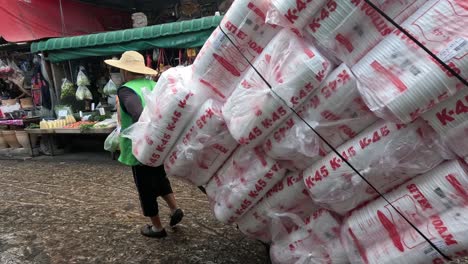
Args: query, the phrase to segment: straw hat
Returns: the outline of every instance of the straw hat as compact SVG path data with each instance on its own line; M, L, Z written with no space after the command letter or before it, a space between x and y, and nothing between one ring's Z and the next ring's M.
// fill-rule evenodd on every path
M125 70L130 72L143 74L146 75L157 75L158 72L150 68L145 66L145 61L143 55L135 51L127 51L122 54L120 60L105 60L104 62L109 65L117 68Z

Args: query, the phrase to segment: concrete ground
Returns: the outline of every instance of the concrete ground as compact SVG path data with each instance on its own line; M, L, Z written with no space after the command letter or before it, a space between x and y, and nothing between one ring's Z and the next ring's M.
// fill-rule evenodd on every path
M129 168L120 166L107 155L77 155L60 157L60 160L47 157L42 157L26 161L0 160L0 264L124 263L267 263L267 252L263 245L255 241L247 239L234 227L221 224L216 221L209 210L209 205L205 195L197 189L177 180L172 180L179 204L185 211L186 216L181 224L175 229L168 229L169 237L159 240L144 238L139 233L139 228L148 221L141 216L139 202ZM163 219L168 224L169 211L163 202L160 202Z

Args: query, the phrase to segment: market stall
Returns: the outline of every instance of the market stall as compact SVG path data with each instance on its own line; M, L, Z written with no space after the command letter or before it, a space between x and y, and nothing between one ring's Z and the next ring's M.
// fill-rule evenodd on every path
M179 22L81 36L55 39L32 43L31 52L46 54L46 60L51 62L53 81L55 85L58 101L54 108L55 118L51 119L44 119L41 127L28 131L32 134L41 134L54 140L71 136L77 136L88 137L111 133L116 126L116 122L109 122L108 130L98 130L80 122L94 121L97 117L98 121L116 120L116 95L117 89L122 83L120 72L105 65L103 61L108 58L117 57L126 50L137 50L144 54L147 65L161 72L171 67L192 64L198 50L205 42L223 17L213 16ZM75 118L74 127L68 127L64 122L69 114ZM54 141L50 145L48 153L52 155L59 152L53 150L57 147ZM43 127L49 125L53 127Z

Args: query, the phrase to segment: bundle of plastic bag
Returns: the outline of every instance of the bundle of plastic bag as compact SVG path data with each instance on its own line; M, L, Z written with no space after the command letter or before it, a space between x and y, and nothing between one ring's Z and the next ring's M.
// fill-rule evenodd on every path
M104 85L103 91L105 95L116 95L117 93L117 87L114 82L113 82L111 78L105 86Z
M87 76L85 75L84 70L85 70L84 67L80 66L80 68L79 72L77 76L77 80L76 82L77 86L89 86L90 84L90 82Z
M417 175L427 172L445 160L452 158L451 152L444 147L435 131L422 120L418 119L417 121L406 126L383 121L378 122L362 132L358 136L342 145L337 150L340 154L374 186L380 192L385 192L396 186ZM377 196L377 192L349 167L336 153L332 152L309 168L304 173L304 180L313 200L320 205L343 215L360 204Z
M206 94L199 90L197 86L192 83L192 71L191 67L173 67L163 73L152 92L144 88L143 94L146 104L138 122L122 132L123 136L132 140L132 145L133 153L139 162L148 166L157 167L163 164L164 160L186 126L194 114L207 99Z
M425 120L431 125L442 138L445 143L449 146L451 150L461 157L468 157L468 89L465 88L460 91L449 99L441 103L431 110L425 113L422 117Z
M221 101L225 101L242 78L250 67L249 62L253 62L262 52L273 37L279 30L273 26L265 23L265 13L268 8L269 0L235 0L219 25L208 39L195 60L193 69L196 82L202 84L201 87L210 92L213 97Z
M76 92L76 99L80 101L85 100L92 100L93 98L91 91L85 86L78 86L78 88Z
M268 156L278 160L286 161L288 169L297 170L302 170L307 168L331 150L307 124L311 126L329 143L336 148L346 141L353 138L364 129L378 120L367 107L363 101L357 88L357 82L351 71L344 63L331 73L319 88L313 92L311 97L298 108L297 112L304 120L293 114L268 136L263 145Z
M289 173L284 179L276 184L259 202L237 221L238 228L245 234L253 238L267 242L272 241L274 233L273 226L273 221L275 214L282 213L288 213L296 215L302 218L309 216L314 211L318 208L311 200L305 187L302 173ZM296 226L289 221L279 221L282 219L276 219L275 225L280 225L286 229L291 229Z
M312 18L327 2L327 0L315 0L301 1L279 0L271 0L271 5L268 11L267 16L267 22L271 24L278 25L284 27L289 27L297 31L301 31L309 22Z
M280 164L265 155L260 148L250 149L246 147L239 147L213 177L206 186L206 191L216 218L223 223L233 223L246 213L252 207L278 182L285 176L285 169L280 166Z
M355 65L351 68L361 83L359 88L362 95L370 109L380 117L397 123L408 123L417 118L438 104L465 87L461 81L443 67L422 49L405 34L399 30L395 30L390 34ZM468 11L459 1L451 0L430 0L412 16L402 24L414 37L422 42L442 60L456 72L466 79L468 72L468 45L466 40L467 36L464 26L468 23Z
M352 212L345 221L342 230L341 236L349 258L354 263L444 263L443 259L407 221L409 221L446 255L454 259L465 256L468 243L468 204L468 173L467 166L458 161L451 161L442 164L426 174L421 175L385 195L390 204L380 198Z
M394 30L394 26L369 5L366 1L346 0L330 0L308 20L308 24L305 28L306 31L325 47L331 51L341 60L349 65L353 65L376 45L386 36ZM418 9L427 0L414 0L410 1L373 1L378 8L399 24Z
M242 82L236 89L223 107L223 114L232 135L241 145L257 146L279 125L291 114L289 107L298 108L320 84L327 76L332 66L327 58L323 57L312 45L288 29L283 29L270 43L264 51L261 57L254 64L255 69L251 69ZM269 90L271 85L273 91Z
M164 163L166 173L171 176L182 178L197 186L201 186L206 184L217 170L220 168L237 146L237 142L232 138L221 115L221 103L210 99L205 102L194 116L168 156Z
M301 218L293 214L277 214L275 219L282 222L286 219L296 223L297 228L292 230L281 229L281 225L277 226L276 235L270 249L270 254L272 263L279 264L308 264L333 263L342 264L349 263L345 250L340 240L340 232L341 222L339 218L329 211L322 208L317 210L305 218Z

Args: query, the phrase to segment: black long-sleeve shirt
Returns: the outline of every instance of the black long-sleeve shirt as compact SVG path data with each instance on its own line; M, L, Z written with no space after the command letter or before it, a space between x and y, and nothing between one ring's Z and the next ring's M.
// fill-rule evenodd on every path
M123 110L130 115L134 123L138 121L143 110L143 107L141 101L139 97L132 89L126 87L122 87L124 88L119 89L118 94L120 104Z

